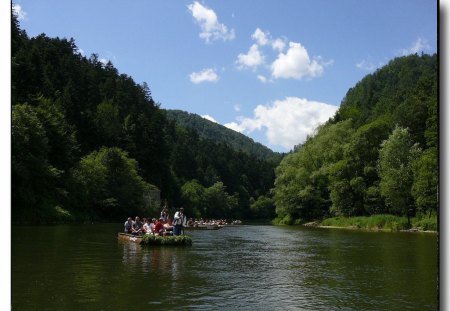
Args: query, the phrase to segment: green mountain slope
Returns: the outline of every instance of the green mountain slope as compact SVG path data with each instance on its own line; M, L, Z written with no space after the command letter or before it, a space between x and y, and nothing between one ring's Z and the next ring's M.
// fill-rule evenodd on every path
M241 151L254 156L260 159L274 159L278 160L281 159L282 155L271 150L265 146L242 134L232 130L222 125L215 123L195 114L179 110L165 110L167 118L174 121L181 126L193 129L197 132L200 138L213 140L213 141L227 144L236 150Z
M183 206L190 217L219 218L274 218L274 205L268 196L274 180L274 169L279 162L261 158L262 152L254 151L260 158L235 148L219 139L201 139L195 130L185 128L166 118L166 113L156 104L146 83L138 84L129 76L119 72L111 63L103 64L95 53L88 57L81 55L73 39L50 38L43 34L30 38L20 27L17 17L13 15L11 26L11 58L12 158L11 171L12 179L12 223L48 223L64 221L121 221L131 215L154 217L159 215L161 202L167 203L171 216L178 207ZM274 154L266 148L269 155Z
M284 158L277 168L274 192L278 221L282 223L299 222L333 216L367 216L383 214L391 214L404 217L410 226L410 218L415 216L428 218L436 212L438 207L438 95L437 91L438 75L438 55L411 55L392 60L384 67L365 77L347 92L336 115L318 129L317 133Z

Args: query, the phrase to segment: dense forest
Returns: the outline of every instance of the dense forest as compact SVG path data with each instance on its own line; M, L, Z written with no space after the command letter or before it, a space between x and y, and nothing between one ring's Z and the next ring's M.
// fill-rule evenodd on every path
M169 209L184 206L188 214L193 217L248 218L273 218L275 208L269 194L275 178L274 170L280 160L267 160L237 149L227 143L202 138L194 129L185 127L166 117L165 111L156 104L146 83L138 84L128 75L119 73L112 63L102 63L96 54L86 57L81 55L73 39L50 38L43 34L30 38L21 28L15 15L11 24L12 72L12 223L45 223L63 221L116 221L135 215L154 217L159 214L160 206L151 194L160 191L162 202L167 202Z
M225 143L235 148L234 149L242 151L261 159L272 160L276 162L280 161L283 155L275 152L263 145L254 141L250 138L240 133L230 129L220 124L215 123L195 114L179 110L165 110L168 119L176 121L176 123L188 128L194 129L199 134L200 138L209 139Z
M411 55L394 59L385 66L364 78L347 92L337 113L325 124L319 127L303 144L296 146L295 150L284 158L277 169L274 190L274 196L278 223L298 223L335 216L364 216L390 214L409 218L419 215L436 217L438 202L438 96L437 88L438 76L437 55Z
M163 110L156 104L146 83L138 84L128 75L119 73L112 63L102 63L96 54L86 57L81 55L73 39L50 38L43 34L30 39L13 15L11 36L12 54L12 222L17 223L44 223L62 221L117 221L131 215L155 216L161 207L151 194L160 191L162 201L167 202L170 209L184 205L189 215L196 217L276 219L276 223L292 224L338 216L365 216L387 214L410 218L419 215L436 216L438 209L438 74L438 55L413 55L397 58L363 79L347 92L337 113L291 152L283 157L239 134L189 113Z

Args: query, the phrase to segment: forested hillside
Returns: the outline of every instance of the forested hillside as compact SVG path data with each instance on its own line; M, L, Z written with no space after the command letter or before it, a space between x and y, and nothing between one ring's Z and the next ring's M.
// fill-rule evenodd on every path
M438 128L437 55L411 55L392 60L389 64L362 79L357 85L349 90L335 116L322 126L303 144L296 147L295 151L285 157L276 171L274 194L276 206L277 221L283 223L300 223L314 219L321 219L332 216L352 216L390 214L408 217L419 215L435 215L438 207Z
M20 27L17 18L12 16L12 221L16 223L39 223L59 221L82 221L86 220L117 221L131 215L156 216L160 208L148 197L152 191L159 189L163 200L167 200L170 209L183 205L191 216L238 218L274 218L274 204L267 196L274 180L274 169L278 163L261 159L243 152L237 151L225 144L202 138L194 130L185 128L166 118L164 111L156 104L146 83L138 84L128 75L119 73L112 63L103 64L95 54L88 57L81 55L73 39L48 38L44 33L31 39Z
M213 140L213 141L225 143L237 150L243 151L260 159L273 160L279 162L281 159L282 155L274 152L265 146L252 140L252 139L242 134L232 130L220 124L215 123L195 114L179 110L165 110L168 119L174 120L178 124L184 127L193 129L199 134L200 138Z

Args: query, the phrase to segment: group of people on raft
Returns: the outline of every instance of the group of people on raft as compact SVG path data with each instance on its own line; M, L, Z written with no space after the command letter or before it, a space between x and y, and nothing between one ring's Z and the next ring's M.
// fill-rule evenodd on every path
M154 218L150 220L149 218L143 218L142 222L138 216L136 216L134 221L130 216L124 224L124 232L134 235L140 235L149 234L165 236L170 235L175 235L173 236L181 235L183 227L187 225L186 217L184 213L184 208L181 208L177 211L172 220L169 216L168 208L165 207L162 211L159 219Z

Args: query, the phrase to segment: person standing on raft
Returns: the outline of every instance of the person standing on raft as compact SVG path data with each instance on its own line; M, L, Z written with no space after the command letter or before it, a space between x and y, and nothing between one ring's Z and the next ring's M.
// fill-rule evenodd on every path
M173 230L173 234L174 236L181 235L182 229L185 225L186 227L186 217L184 214L184 208L181 207L175 214L173 220L173 226L174 226Z

